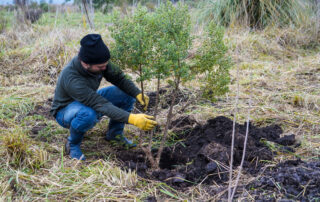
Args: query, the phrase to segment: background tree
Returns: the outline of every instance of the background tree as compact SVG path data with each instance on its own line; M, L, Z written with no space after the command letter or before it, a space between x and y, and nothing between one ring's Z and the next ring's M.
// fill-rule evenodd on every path
M104 14L108 13L109 10L111 10L112 6L115 2L115 0L93 0L93 5L95 9L100 9Z

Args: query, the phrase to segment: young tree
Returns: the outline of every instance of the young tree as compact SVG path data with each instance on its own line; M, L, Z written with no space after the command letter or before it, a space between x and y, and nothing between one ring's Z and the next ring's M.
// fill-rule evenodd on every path
M203 40L204 45L197 52L194 62L190 62L188 57L192 44L193 38L191 35L191 21L187 6L180 3L174 6L170 1L159 6L154 13L148 13L147 9L139 6L132 16L128 16L121 18L119 12L113 19L114 25L112 29L112 36L115 41L115 46L113 52L114 58L119 62L122 67L130 69L138 74L137 80L140 84L144 94L144 82L152 78L157 78L157 89L156 104L154 114L156 117L160 98L159 94L161 82L166 82L170 84L173 89L170 95L170 103L160 145L156 154L152 154L152 147L154 131L148 134L149 142L147 147L140 146L146 154L150 162L153 169L159 169L159 165L161 157L168 135L169 129L174 113L173 109L180 86L200 74L205 76L201 93L213 99L217 95L222 95L228 90L227 85L229 82L229 77L228 70L231 65L230 60L226 55L228 50L223 41L223 30L211 23L206 31L207 35ZM140 141L145 138L144 134L140 137Z
M152 77L153 73L150 67L155 56L153 49L153 36L149 33L153 33L153 27L151 26L153 18L148 12L147 9L139 6L132 15L121 18L120 13L117 11L113 17L113 21L114 25L112 29L112 36L115 41L115 46L113 50L113 58L124 68L129 69L137 74L138 76L136 81L140 83L142 94L143 101L145 92L144 87L144 82ZM141 132L139 139L139 146L143 149L152 165L154 165L154 162L151 151L151 146L146 148L142 146L142 140L145 136L145 132ZM149 138L152 140L152 137Z
M157 8L155 13L156 17L156 26L159 34L158 39L156 44L158 45L160 50L162 50L161 55L164 59L165 64L158 66L161 68L156 71L165 73L169 72L172 76L169 82L173 84L173 90L171 94L171 101L167 115L167 119L159 149L158 150L155 161L157 167L159 166L161 155L168 135L169 127L171 123L173 115L173 108L181 82L189 80L191 76L190 66L186 63L186 59L188 55L188 51L191 47L192 43L191 30L191 21L187 6L182 4L175 6L170 2L161 5Z

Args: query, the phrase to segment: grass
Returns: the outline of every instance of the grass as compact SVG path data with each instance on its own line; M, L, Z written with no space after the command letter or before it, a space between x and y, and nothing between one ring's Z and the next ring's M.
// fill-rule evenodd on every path
M184 200L205 201L212 199L206 185L199 185L180 191L156 181L141 179L134 171L125 171L120 168L115 153L114 147L102 139L107 128L108 120L104 119L86 135L83 146L88 158L87 162L81 163L62 156L62 148L68 132L47 116L37 111L39 105L49 110L48 99L53 97L56 79L63 66L78 52L80 38L91 31L84 28L81 14L73 13L66 13L57 17L57 21L49 14L45 14L38 23L24 29L15 27L9 22L9 27L0 37L0 144L0 200L86 200L90 201L115 200L143 200L150 196L156 196L158 200ZM218 99L215 106L205 103L189 107L186 113L195 117L198 122L203 123L208 119L220 115L232 117L236 85L235 78L237 65L240 69L240 88L238 121L243 123L246 118L249 94L252 98L252 119L255 124L262 126L273 124L280 124L286 134L296 134L302 145L295 154L281 154L270 164L274 164L283 160L293 158L297 155L308 160L317 159L320 154L320 96L319 78L320 74L319 57L319 45L311 46L312 41L306 29L268 27L263 31L253 31L241 26L234 26L226 29L225 40L229 42L231 56L235 66L231 71L232 83L228 94ZM95 18L97 30L95 32L102 34L106 43L110 40L108 31L105 25L111 18L98 13ZM134 126L127 126L126 133L131 137L140 133ZM185 85L190 89L197 90L199 85L196 79ZM156 85L152 83L147 87L148 91L155 91ZM161 125L166 121L162 112L158 120ZM36 126L39 130L37 134L32 133ZM251 177L244 175L243 182ZM102 86L110 85L103 81ZM195 35L202 32L194 31ZM217 185L210 185L217 188Z
M204 20L212 19L221 24L226 25L231 25L235 23L239 23L244 24L252 28L263 28L270 24L280 26L293 25L297 25L299 26L305 23L310 21L315 15L315 11L313 6L317 6L312 1L292 0L285 0L281 1L275 0L245 0L241 1L237 0L210 0L208 1L203 1L200 3L201 13L199 13L200 19Z

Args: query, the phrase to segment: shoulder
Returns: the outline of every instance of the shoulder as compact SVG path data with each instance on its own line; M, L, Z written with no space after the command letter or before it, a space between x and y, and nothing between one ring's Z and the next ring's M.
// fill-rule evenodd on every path
M61 73L64 76L79 75L79 72L77 70L77 61L74 61L78 58L76 57L72 59L63 69Z

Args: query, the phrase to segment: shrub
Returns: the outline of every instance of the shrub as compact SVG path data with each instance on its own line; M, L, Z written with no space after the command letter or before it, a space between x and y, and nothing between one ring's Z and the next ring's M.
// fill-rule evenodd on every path
M40 8L43 12L48 12L49 10L49 4L43 1L42 3L41 1L39 6Z
M228 70L231 65L229 58L226 57L227 49L223 42L223 30L211 23L208 29L207 36L204 40L205 46L198 51L197 61L193 62L188 61L188 54L192 46L193 37L191 35L191 18L188 11L188 7L180 3L174 6L169 0L166 4L162 4L152 13L148 13L147 9L140 6L135 10L133 15L127 16L121 18L119 12L113 19L114 26L111 30L115 43L113 53L114 58L124 68L128 68L139 75L137 80L141 85L142 93L144 93L144 83L152 78L157 78L157 91L154 116L156 116L159 103L160 89L161 82L167 82L173 89L169 99L171 100L159 148L155 158L151 151L154 132L149 133L147 138L143 132L139 137L139 145L146 154L149 161L154 169L158 169L161 156L164 146L166 142L172 117L174 116L173 106L178 96L179 87L199 74L205 74L206 78L204 81L202 94L205 90L211 90L211 97L223 94L228 90L227 86L229 82ZM149 139L149 143L147 147L142 146L143 139Z
M205 37L202 43L202 45L199 49L196 55L196 59L197 61L194 70L205 75L205 79L202 85L203 96L211 100L211 101L215 101L217 96L223 95L229 90L228 85L230 81L229 70L232 64L231 59L227 54L228 49L223 40L224 32L223 28L216 25L212 20L207 27L205 31Z
M30 22L33 23L40 19L40 18L42 14L42 10L40 9L30 9L26 11L25 10L24 16L25 14L25 19L32 21Z

